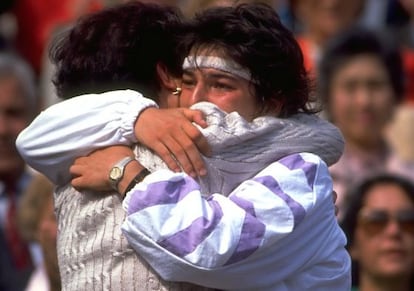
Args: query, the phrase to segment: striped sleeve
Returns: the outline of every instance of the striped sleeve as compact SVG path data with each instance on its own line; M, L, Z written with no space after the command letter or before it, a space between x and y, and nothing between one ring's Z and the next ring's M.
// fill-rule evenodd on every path
M268 166L253 178L242 183L227 197L217 193L207 197L201 195L199 185L190 177L183 173L174 173L168 170L160 170L150 175L130 192L124 202L124 207L129 214L122 227L124 233L135 250L144 256L160 275L172 280L176 279L171 274L171 266L164 262L169 261L180 273L180 280L184 277L178 266L182 264L191 265L196 269L205 270L219 270L247 260L252 254L260 252L275 244L291 233L294 228L302 222L306 215L314 206L318 198L315 190L315 183L331 183L330 178L323 175L319 179L318 172L321 166L327 174L327 166L314 154L302 153L290 155ZM258 262L254 261L256 268Z

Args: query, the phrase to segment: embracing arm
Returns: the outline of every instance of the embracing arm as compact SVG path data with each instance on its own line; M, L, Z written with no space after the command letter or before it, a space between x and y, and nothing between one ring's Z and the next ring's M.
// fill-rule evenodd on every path
M75 158L88 154L98 148L116 144L130 145L137 142L134 132L134 124L137 117L142 110L150 106L156 106L155 102L143 97L140 93L130 90L121 90L98 94L83 95L66 100L52 106L43 111L17 138L16 145L21 155L30 166L44 174L55 184L62 184L70 181L69 167L73 164Z
M17 147L22 156L30 166L46 175L54 184L63 184L70 181L69 168L76 158L86 155L97 149L113 145L130 145L139 142L151 149L162 158L169 168L175 171L183 170L193 176L205 174L204 162L199 151L208 153L209 147L205 138L193 123L203 127L207 126L201 111L183 108L163 109L158 109L154 101L143 97L140 93L130 90L121 90L98 94L92 94L75 97L52 106L41 113L19 136L16 142Z
M167 170L157 171L147 177L127 194L123 205L129 214L122 228L132 247L149 262L154 269L166 280L186 281L210 287L224 289L244 289L250 284L252 288L284 280L302 268L306 258L299 255L302 259L293 261L286 265L286 257L293 258L299 254L294 253L294 248L287 248L284 241L321 200L330 201L333 220L332 186L326 165L317 157L311 154L295 154L286 157L270 165L252 179L244 182L227 197L217 194L205 198L200 194L199 186L194 180L182 173L173 173ZM299 243L306 245L301 249L306 249L311 229L308 234L303 234ZM265 270L274 270L271 276Z

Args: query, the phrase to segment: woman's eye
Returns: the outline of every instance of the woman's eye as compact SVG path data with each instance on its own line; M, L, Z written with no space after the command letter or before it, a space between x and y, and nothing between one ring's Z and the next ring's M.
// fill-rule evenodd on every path
M229 90L233 88L227 84L218 82L213 84L213 88L221 89L225 90Z
M182 81L182 85L189 87L187 86L193 86L195 83L195 81L190 79L183 79Z

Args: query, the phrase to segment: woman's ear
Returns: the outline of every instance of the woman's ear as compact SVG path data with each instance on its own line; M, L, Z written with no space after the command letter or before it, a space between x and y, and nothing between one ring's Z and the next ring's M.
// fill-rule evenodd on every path
M166 88L170 91L175 91L178 86L177 85L179 84L178 80L171 75L165 65L161 63L157 63L156 68L158 76L160 80L161 86L165 87Z
M262 110L261 114L266 114L274 116L279 116L282 110L283 105L283 101L273 99L266 101L263 98L262 102L268 102L265 104L263 104L263 112Z

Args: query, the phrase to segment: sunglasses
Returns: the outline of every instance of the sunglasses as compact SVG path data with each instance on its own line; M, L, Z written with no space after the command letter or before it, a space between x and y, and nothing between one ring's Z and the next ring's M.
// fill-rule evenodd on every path
M372 235L377 234L383 231L391 220L397 223L402 231L414 235L414 210L402 210L395 213L390 213L383 210L362 210L358 216L358 222L362 229L367 233Z

